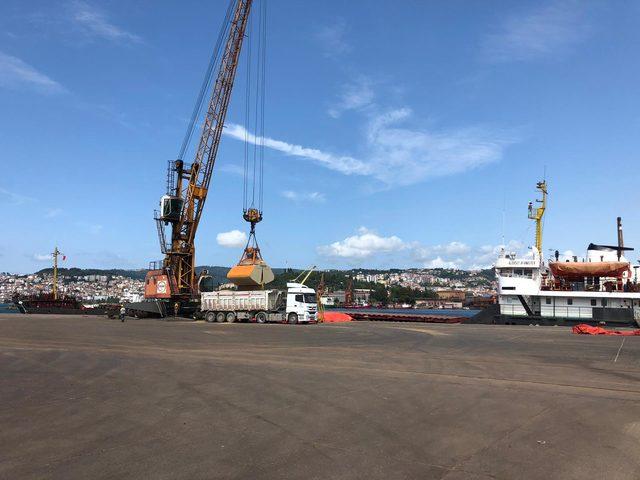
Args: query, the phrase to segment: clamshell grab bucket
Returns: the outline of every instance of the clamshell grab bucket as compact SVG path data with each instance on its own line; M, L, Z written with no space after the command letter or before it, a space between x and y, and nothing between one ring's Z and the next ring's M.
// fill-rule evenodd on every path
M227 278L236 285L245 289L253 289L261 288L266 284L274 280L275 277L270 267L262 260L259 249L254 247L247 247L240 262L235 266L231 268L227 274Z

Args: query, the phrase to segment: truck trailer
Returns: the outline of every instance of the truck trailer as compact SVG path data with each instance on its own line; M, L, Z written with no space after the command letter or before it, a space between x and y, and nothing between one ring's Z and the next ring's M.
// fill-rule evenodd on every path
M285 291L275 289L263 290L222 290L210 292L202 292L201 297L201 315L209 322L219 322L254 321L258 323L277 322L287 322L291 324L316 322L317 304L316 292L303 284L289 282Z

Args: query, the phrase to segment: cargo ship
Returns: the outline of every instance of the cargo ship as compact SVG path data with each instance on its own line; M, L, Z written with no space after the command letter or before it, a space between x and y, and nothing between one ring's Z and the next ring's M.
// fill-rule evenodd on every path
M16 296L12 299L13 303L19 312L27 314L48 314L71 315L103 315L112 314L120 308L118 304L102 304L95 306L85 306L80 300L75 297L67 295L60 295L58 291L58 256L63 255L63 261L66 257L58 249L56 245L51 255L53 259L53 273L52 292L25 296Z
M15 306L21 313L36 314L86 315L105 315L116 309L120 307L116 305L104 304L93 306L85 306L76 298L72 296L57 296L57 298L52 294L42 294L22 297L15 297L13 301Z
M539 182L537 187L542 193L542 200L536 200L541 205L536 209L529 203L529 218L536 221L536 242L527 256L519 256L515 253L502 250L495 264L495 269L498 286L498 305L491 323L515 324L568 325L580 323L626 326L640 325L640 265L634 265L624 256L635 249L624 246L621 217L617 218L618 245L589 244L585 257L572 256L561 259L557 249L553 259L545 261L542 251L542 221L546 205L546 182Z

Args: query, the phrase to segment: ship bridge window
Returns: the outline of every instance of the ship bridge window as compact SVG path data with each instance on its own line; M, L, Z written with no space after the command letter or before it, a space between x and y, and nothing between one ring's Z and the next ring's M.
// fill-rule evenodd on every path
M595 299L591 299L591 306L596 306L597 304L597 300Z
M530 269L501 269L498 274L504 277L511 277L526 278L530 279L533 278L533 271Z
M546 305L551 305L551 298L547 297L546 297L545 301Z
M573 299L571 298L567 298L567 305L573 305Z

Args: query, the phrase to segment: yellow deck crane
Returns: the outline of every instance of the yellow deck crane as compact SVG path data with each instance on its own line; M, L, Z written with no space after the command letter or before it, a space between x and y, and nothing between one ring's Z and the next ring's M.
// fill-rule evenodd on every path
M536 221L536 231L535 244L539 255L542 255L542 245L543 223L543 219L546 208L547 194L547 185L545 180L542 181L536 183L536 187L542 194L542 199L536 199L536 203L540 205L539 207L534 207L533 202L529 202L528 207L528 218Z
M187 315L192 313L197 305L197 296L205 278L196 278L195 265L195 237L206 199L236 74L238 63L253 0L230 0L218 39L177 160L169 162L167 181L167 194L160 199L160 210L155 216L161 248L164 258L161 262L152 262L145 280L145 301L126 305L130 313L158 315L177 314ZM182 158L189 147L190 141L212 81L214 82L193 164L187 165ZM169 240L165 234L165 228L169 224L171 228ZM213 74L217 65L217 74L214 81Z

